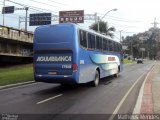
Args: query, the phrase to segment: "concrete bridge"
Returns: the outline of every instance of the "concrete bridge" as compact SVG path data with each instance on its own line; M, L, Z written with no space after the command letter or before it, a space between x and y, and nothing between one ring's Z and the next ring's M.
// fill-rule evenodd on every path
M32 61L33 49L33 32L30 32L9 27L0 25L0 64L7 63L17 63L21 62L23 63L30 62Z

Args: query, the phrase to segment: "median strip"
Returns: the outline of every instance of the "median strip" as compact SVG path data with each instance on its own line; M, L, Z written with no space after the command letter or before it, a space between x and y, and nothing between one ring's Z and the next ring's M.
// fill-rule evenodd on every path
M50 100L54 99L63 95L64 94L61 94L57 95L53 97L51 97L49 98L36 103L37 104L41 104Z

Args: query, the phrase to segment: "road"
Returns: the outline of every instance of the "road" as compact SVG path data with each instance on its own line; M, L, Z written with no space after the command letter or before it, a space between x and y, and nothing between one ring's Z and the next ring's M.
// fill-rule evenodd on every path
M0 90L0 113L4 114L8 113L13 114L50 114L54 115L61 114L74 115L86 114L90 115L101 114L108 114L108 118L112 114L124 114L126 113L131 114L133 111L138 95L140 88L145 77L147 73L151 68L155 62L148 61L143 64L134 64L124 65L124 70L118 78L113 77L109 77L102 79L98 87L91 87L85 84L84 85L65 87L56 84L36 83L15 88ZM132 85L136 82L135 86ZM130 88L133 87L133 89Z

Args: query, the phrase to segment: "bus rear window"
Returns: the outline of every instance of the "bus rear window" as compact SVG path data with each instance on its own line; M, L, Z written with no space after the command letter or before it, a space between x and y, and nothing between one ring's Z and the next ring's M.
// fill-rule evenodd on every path
M35 34L35 38L36 42L41 43L58 43L67 42L71 42L72 44L73 38L73 33L74 35L73 29L70 29L66 26L52 26L50 27L44 27L36 30Z

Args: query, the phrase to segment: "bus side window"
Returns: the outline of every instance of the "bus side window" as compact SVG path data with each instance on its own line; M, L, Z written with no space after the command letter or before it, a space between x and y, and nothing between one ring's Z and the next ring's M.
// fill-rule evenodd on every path
M106 43L104 37L103 39L103 51L107 50L106 49L106 44L105 46Z
M118 52L118 43L115 42L115 52Z
M93 49L95 49L95 35L88 33L88 48Z
M108 51L108 40L103 38L103 49L104 51Z
M85 48L87 48L87 45L86 32L81 30L79 31L80 39L80 45Z
M117 46L117 52L120 52L119 48L119 44L118 42L116 48Z
M98 36L96 36L96 49L98 50L102 50L102 38Z
M109 40L109 51L113 51L114 50L113 47L113 42Z
M115 53L116 51L116 42L112 41L112 48Z
M109 51L112 51L112 45L110 39L108 42L109 47Z
M118 44L118 52L121 52L122 50L122 45L120 44Z

